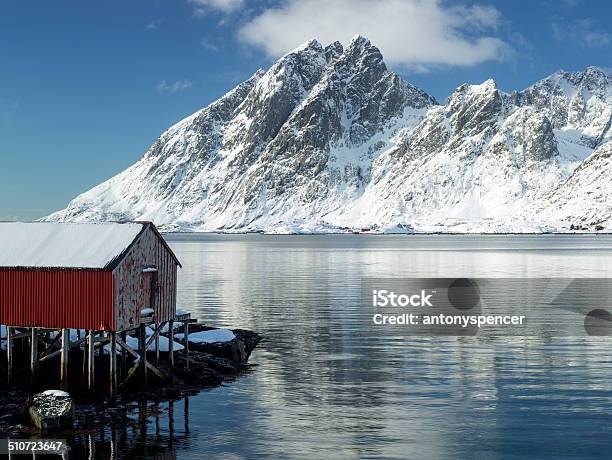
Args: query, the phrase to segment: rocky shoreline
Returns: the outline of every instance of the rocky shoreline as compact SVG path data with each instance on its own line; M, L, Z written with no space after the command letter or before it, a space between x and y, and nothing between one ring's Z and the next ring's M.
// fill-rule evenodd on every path
M69 394L74 398L75 416L70 428L62 428L63 432L56 433L68 436L82 430L86 430L112 423L119 424L128 422L128 412L142 402L157 402L177 400L197 393L203 389L215 387L232 381L240 375L249 372L253 366L248 364L249 357L262 338L255 332L242 329L233 329L233 339L216 343L208 343L189 340L189 367L185 367L185 354L181 351L175 351L175 370L171 382L152 377L146 390L136 378L128 384L113 402L103 390L91 395L78 391L78 386ZM53 382L40 381L38 390L25 391L30 386L23 381L9 389L4 382L0 383L0 437L25 437L34 436L41 431L35 427L30 415L34 402L34 397L39 391L53 389ZM190 339L201 332L222 330L198 324L191 324L190 329ZM167 360L167 353L161 352L160 362L164 364ZM154 360L155 353L148 351L149 359ZM168 367L162 364L160 368L168 373Z

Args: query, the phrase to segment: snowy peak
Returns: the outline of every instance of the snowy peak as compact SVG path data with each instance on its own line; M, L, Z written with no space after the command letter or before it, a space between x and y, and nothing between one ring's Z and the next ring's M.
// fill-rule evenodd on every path
M502 96L494 80L490 79L479 85L471 85L465 84L461 86L448 98L445 108L447 112L450 124L453 129L453 135L465 136L476 135L491 135L491 130L495 129L504 110L504 106Z
M575 72L567 72L560 70L546 79L553 83L561 90L565 90L566 96L572 97L578 91L588 91L596 95L601 98L606 98L610 95L609 91L611 80L610 76L598 67L590 66L583 71Z
M600 69L596 67L590 67L580 72L571 72L559 71L524 90L513 95L513 100L517 106L533 106L545 113L551 121L556 130L575 131L574 142L592 149L605 142L610 138L610 122L612 115L612 78Z
M325 47L325 53L326 59L328 64L338 59L340 55L342 55L344 51L342 44L338 41L336 41Z
M370 166L373 159L392 144L391 138L399 129L411 126L436 100L387 70L381 52L364 37L355 37L345 49L338 41L324 47L317 40L311 40L283 56L267 71L259 72L214 103L173 126L159 138L141 160L129 169L72 201L67 208L51 217L58 220L103 219L124 220L138 217L155 221L160 225L206 229L260 228L271 223L289 219L308 219L315 213L334 211L359 194L367 186Z
M459 86L443 105L387 68L381 51L365 37L355 36L346 47L337 41L325 46L312 39L280 58L267 70L260 70L218 100L167 129L135 165L72 200L66 208L47 218L61 221L151 220L166 230L229 231L337 230L341 227L411 227L419 231L532 231L569 228L576 223L610 227L611 201L612 101L610 76L595 67L579 72L558 72L512 95L501 92L493 80Z

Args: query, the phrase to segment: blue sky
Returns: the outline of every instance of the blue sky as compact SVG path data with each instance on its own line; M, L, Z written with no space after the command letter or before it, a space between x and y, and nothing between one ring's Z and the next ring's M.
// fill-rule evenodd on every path
M367 36L378 46L393 70L442 101L460 84L494 78L503 90L521 89L558 69L580 70L589 65L612 68L612 4L595 0L535 1L338 0L332 3L321 0L140 0L95 2L6 0L0 6L0 219L33 219L63 207L73 197L133 164L162 131L183 117L213 101L261 67L266 68L281 54L313 36L325 44L336 39L345 42L357 32Z

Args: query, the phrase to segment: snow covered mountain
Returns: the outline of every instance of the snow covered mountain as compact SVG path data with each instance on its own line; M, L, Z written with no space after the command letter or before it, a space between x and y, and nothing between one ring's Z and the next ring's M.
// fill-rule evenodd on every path
M67 208L46 218L61 221L150 220L168 230L241 231L261 230L273 232L330 231L344 227L375 228L396 227L427 231L561 231L571 228L597 229L611 227L610 168L612 145L612 78L595 67L574 73L558 72L523 91L508 94L500 91L491 79L479 85L462 85L442 104L387 69L379 50L363 37L356 36L345 49L337 42L325 47L313 40L284 56L267 71L261 70L214 103L166 130L135 165L71 201Z

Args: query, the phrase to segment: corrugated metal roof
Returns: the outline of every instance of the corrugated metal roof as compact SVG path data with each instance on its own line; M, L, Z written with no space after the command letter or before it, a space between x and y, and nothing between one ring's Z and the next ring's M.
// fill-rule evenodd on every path
M123 253L143 230L146 224L142 223L61 223L39 222L32 223L18 222L0 222L0 267L7 268L17 267L24 268L78 268L101 269L110 267Z

